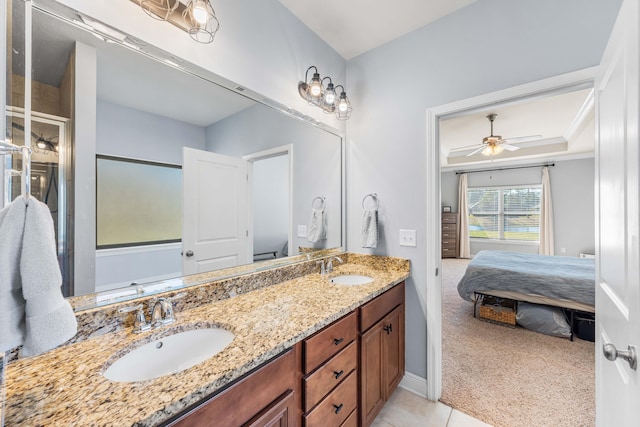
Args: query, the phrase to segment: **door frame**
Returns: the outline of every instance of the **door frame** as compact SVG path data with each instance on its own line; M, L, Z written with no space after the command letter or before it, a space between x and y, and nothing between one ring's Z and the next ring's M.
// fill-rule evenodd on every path
M248 259L253 260L253 241L254 237L252 195L253 171L253 162L283 155L288 155L288 188L288 246L287 244L289 256L293 247L293 191L293 143L284 145L246 155L241 158L248 162L247 170L248 174L248 186L247 184L248 200L247 206L248 212L248 242L247 246L248 254Z
M427 324L427 347L426 351L427 361L427 399L436 401L441 397L442 389L442 303L440 230L441 226L440 149L438 124L441 117L472 112L469 110L484 109L496 104L517 103L536 97L546 96L553 92L574 89L582 85L586 87L594 85L597 66L580 70L470 98L430 108L426 111L427 133L426 147L427 183L427 205L432 207L426 211L426 230L427 234L426 257L426 288L423 292L426 300L425 317Z

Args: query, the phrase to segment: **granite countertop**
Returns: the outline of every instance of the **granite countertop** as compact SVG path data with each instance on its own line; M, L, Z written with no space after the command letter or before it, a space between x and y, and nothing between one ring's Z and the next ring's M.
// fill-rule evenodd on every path
M133 334L130 328L62 347L39 356L18 360L6 368L6 391L5 422L7 426L74 425L126 425L149 426L158 424L265 362L310 335L409 277L409 268L394 268L346 263L338 266L327 277L314 273L237 296L176 313L177 322L142 334ZM176 374L136 383L119 383L108 380L101 374L113 360L113 356L175 331L210 325L220 326L236 334L234 341L221 352L204 362ZM341 274L360 274L374 277L373 283L354 286L332 285L328 279Z

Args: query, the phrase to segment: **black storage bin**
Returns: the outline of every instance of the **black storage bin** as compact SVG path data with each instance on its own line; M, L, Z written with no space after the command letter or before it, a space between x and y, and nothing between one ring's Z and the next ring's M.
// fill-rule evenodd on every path
M573 320L573 331L576 337L586 341L595 342L595 314L585 313L575 313Z

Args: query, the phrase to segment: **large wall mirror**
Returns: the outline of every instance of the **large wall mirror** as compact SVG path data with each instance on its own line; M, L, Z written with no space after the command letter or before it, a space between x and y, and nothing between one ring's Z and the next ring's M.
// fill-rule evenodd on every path
M120 289L175 277L278 259L284 262L302 252L343 246L344 145L340 132L299 117L297 113L273 107L268 100L254 101L243 88L231 84L226 87L214 83L219 78L155 47L146 45L114 28L77 13L51 0L28 2L8 0L8 26L12 54L7 63L7 136L16 144L30 143L33 150L34 196L49 204L56 228L65 295L74 296ZM326 239L309 239L299 227L308 225L314 209L325 209ZM8 182L3 191L12 199L18 195L16 182Z

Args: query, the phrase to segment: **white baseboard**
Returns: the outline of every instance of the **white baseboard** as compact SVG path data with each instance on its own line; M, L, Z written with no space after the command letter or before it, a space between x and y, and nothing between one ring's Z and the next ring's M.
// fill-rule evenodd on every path
M399 385L399 386L409 391L422 397L426 398L427 394L427 379L406 371Z

